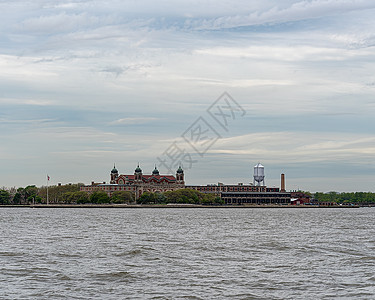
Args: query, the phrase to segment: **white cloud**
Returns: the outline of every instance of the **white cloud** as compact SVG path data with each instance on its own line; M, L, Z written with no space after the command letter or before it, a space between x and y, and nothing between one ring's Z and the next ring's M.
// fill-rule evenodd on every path
M0 98L0 104L4 104L21 105L43 106L50 106L55 104L55 102L51 100L41 99L30 99L10 98Z
M46 79L57 76L57 72L51 68L47 66L42 66L33 64L40 58L32 57L19 57L11 55L0 55L0 70L1 68L0 77L7 80L12 79L21 81L22 80L30 80L39 79L43 78Z
M21 119L12 119L0 118L0 124L23 124L32 125L36 125L44 123L53 122L57 120L53 119L33 119L29 120Z
M122 118L114 121L109 124L112 125L133 125L144 124L149 123L154 121L159 120L159 118L147 117L140 117L136 118Z
M209 49L199 49L195 51L197 54L210 55L238 58L249 58L265 60L286 61L338 61L347 60L348 58L362 56L373 56L373 51L370 49L357 51L338 48L329 48L306 46L252 46L248 47L217 47Z
M51 34L49 33L58 34L64 32L68 32L77 30L81 30L86 27L94 27L100 25L100 19L94 16L90 16L86 13L76 14L66 14L66 12L55 15L51 15L41 16L23 21L19 26L19 30L22 30L22 32L30 32L34 34Z
M262 132L229 138L225 138L218 141L210 152L211 153L227 154L251 157L260 157L269 164L289 161L295 163L327 162L331 163L338 162L352 161L359 165L363 164L367 165L369 160L375 161L375 137L370 135L358 134L352 134L332 132L321 133L303 132L299 133L295 132Z
M289 7L280 9L275 6L264 12L256 11L246 15L243 14L239 15L220 17L212 20L199 21L195 23L196 28L203 29L217 29L256 25L268 23L278 23L287 22L324 17L341 14L347 12L358 10L375 9L375 3L365 0L315 0L313 1L301 1L293 3Z
M75 140L84 141L96 141L99 143L111 141L115 140L118 136L114 133L96 129L89 127L53 127L49 128L40 128L34 135L34 137L38 137L44 140L56 141L69 143Z
M204 78L198 77L188 78L187 76L186 80L189 80L201 83L201 84L221 86L222 87L231 87L236 88L240 87L244 88L246 87L269 86L288 86L293 85L296 83L291 80L283 80L261 79L251 79L233 80L229 80L209 78Z

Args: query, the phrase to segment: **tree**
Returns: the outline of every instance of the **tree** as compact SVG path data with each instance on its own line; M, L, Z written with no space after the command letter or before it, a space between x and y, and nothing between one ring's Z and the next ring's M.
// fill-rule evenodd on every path
M367 192L360 192L340 193L334 192L324 193L318 192L314 194L314 198L320 202L331 202L348 204L351 203L362 204L366 204L375 203L375 193Z
M28 203L37 203L37 200L40 200L41 202L41 199L37 198L39 199L35 198L37 197L38 188L34 185L29 185L31 186L27 186L24 190L24 199L26 199Z
M84 204L89 202L89 197L87 193L83 191L79 191L77 192L73 192L73 198L75 203L80 204Z
M180 190L173 191L169 191L164 194L166 199L165 202L168 203L178 203L195 204L199 204L212 205L223 204L223 202L220 197L214 194L207 194L191 189L178 189Z
M201 202L202 204L207 205L220 205L224 204L224 200L223 200L219 197L214 194L205 194Z
M88 203L89 201L89 197L87 193L82 191L78 191L76 192L67 192L63 194L62 193L61 199L63 199L59 202L62 202L66 204L81 204Z
M0 204L3 205L9 205L10 203L10 193L8 191L4 190L0 190Z
M144 192L141 196L137 201L138 204L144 204L155 203L155 201L156 197L154 193L148 192Z
M22 200L22 194L20 192L16 192L13 198L13 204L18 205L16 204L21 204Z
M55 185L49 186L48 190L49 198L49 203L70 203L69 201L64 194L67 193L79 192L80 191L80 187L84 185L83 183L76 183L78 184L57 185ZM38 195L43 198L43 202L46 203L47 201L47 187L45 186L41 186L38 191Z
M109 197L106 192L102 191L94 191L90 196L90 202L94 204L104 204L109 203Z
M18 193L17 201L18 200L19 200L19 204L26 204L25 189L22 187L21 187L17 189L17 192L15 196L16 197Z
M156 193L155 196L155 203L161 204L165 204L166 202L166 196L162 193Z
M332 202L338 202L339 198L339 194L336 192L333 191L329 192L329 201Z
M113 192L110 199L112 203L113 203L119 204L130 203L134 201L133 193L129 191L117 191Z

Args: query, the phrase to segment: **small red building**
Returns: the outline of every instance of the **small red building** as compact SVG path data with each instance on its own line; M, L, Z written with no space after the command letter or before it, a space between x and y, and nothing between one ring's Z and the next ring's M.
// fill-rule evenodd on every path
M310 204L311 202L311 196L302 192L298 191L299 192L291 192L291 205L303 205Z

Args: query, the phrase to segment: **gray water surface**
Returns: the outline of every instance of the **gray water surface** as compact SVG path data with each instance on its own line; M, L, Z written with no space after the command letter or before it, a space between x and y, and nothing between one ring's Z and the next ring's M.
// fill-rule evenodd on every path
M0 208L0 299L225 299L375 299L375 208L345 209L293 208L251 209L189 208L147 209L61 209Z

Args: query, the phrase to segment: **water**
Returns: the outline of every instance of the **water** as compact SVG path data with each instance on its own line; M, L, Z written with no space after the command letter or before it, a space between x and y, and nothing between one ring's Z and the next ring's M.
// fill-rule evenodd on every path
M375 299L375 208L345 209L321 209L317 208L285 209L202 209L56 209L0 208L0 299L225 299Z

